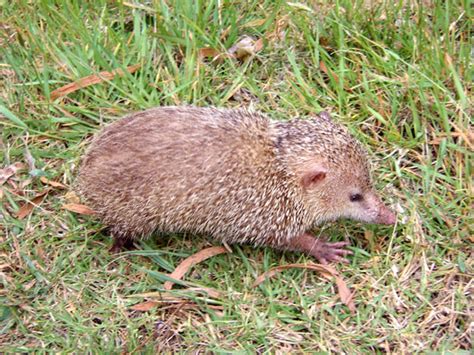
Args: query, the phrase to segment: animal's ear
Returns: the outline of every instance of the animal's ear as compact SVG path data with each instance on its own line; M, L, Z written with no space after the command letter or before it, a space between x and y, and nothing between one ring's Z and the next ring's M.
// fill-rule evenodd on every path
M305 171L303 174L301 181L303 188L306 189L310 188L322 182L326 177L327 171L324 167L320 166L313 166Z
M321 119L329 121L332 121L332 119L330 115L327 111L323 111L318 114L318 118Z

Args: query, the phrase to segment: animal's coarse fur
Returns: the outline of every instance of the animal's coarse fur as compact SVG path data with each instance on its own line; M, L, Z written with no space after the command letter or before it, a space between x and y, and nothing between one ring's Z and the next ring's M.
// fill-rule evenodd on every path
M130 115L108 126L95 138L82 163L78 177L78 188L89 206L94 209L116 238L137 238L149 236L153 231L202 233L227 242L262 244L285 248L295 236L302 235L314 224L344 216L359 218L357 212L350 212L346 205L348 185L361 191L370 190L371 185L365 152L358 142L341 126L330 119L326 113L311 119L297 119L286 122L273 121L264 114L242 110L188 107L163 107L148 110ZM332 177L315 186L300 183L306 174L314 169L332 170ZM340 203L334 196L344 194ZM371 219L362 215L360 219Z

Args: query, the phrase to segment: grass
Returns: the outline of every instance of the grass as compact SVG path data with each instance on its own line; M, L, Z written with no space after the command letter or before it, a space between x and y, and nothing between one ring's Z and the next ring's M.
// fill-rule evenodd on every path
M22 1L0 1L0 114L2 167L21 162L28 166L1 186L0 279L0 351L5 352L149 352L162 351L251 352L296 352L397 353L467 351L471 350L473 269L472 160L472 87L470 25L469 1L325 1L311 2L259 1L146 1L112 2ZM273 266L295 262L312 262L307 256L234 245L232 254L216 256L196 266L181 287L175 287L174 298L142 313L129 307L156 298L168 274L187 256L213 243L209 239L189 235L161 237L142 242L139 249L119 256L107 253L112 242L97 220L61 209L71 197L67 190L48 185L43 177L71 186L88 140L99 128L126 113L158 105L192 104L230 107L251 106L281 119L310 115L327 108L363 142L373 154L377 184L385 198L400 214L395 229L346 221L321 227L336 240L349 237L353 244L351 264L336 266L355 293L357 314L352 316L338 298L333 284L309 271L288 269L256 289L251 286L256 277ZM211 47L223 52L235 44L243 34L264 39L264 48L246 62L230 59L215 61L199 58L200 48ZM86 76L138 64L140 70L77 91L62 98L51 100L53 90ZM22 204L48 189L48 194L30 214L21 220L15 216ZM189 290L189 285L219 289L223 296L216 299Z

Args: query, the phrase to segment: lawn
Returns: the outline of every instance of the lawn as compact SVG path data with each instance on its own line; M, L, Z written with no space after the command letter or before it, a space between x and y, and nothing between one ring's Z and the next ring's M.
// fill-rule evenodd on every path
M221 1L28 1L0 1L0 185L0 352L29 352L45 350L56 352L214 352L283 353L290 352L401 353L461 351L471 350L473 271L473 198L472 171L474 136L472 127L471 12L469 1ZM396 227L377 226L348 221L326 224L314 232L329 235L333 241L350 239L353 253L349 265L334 265L347 286L353 291L354 313L340 300L334 280L309 269L286 269L254 288L256 278L276 265L315 263L307 256L248 246L230 246L232 253L219 254L197 264L172 291L164 291L170 273L188 256L217 244L205 236L183 235L161 235L139 243L135 250L118 254L108 253L113 241L96 218L64 208L79 203L73 189L79 162L95 131L125 114L155 106L186 104L228 107L252 107L281 120L329 111L368 147L373 163L373 177L385 201L399 214Z

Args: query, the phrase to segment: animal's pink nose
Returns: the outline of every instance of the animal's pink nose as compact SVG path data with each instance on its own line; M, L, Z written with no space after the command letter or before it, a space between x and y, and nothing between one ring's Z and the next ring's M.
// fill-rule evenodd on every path
M391 211L391 210L384 206L381 206L379 213L376 219L376 223L390 225L396 224L395 223L397 219L396 214Z

